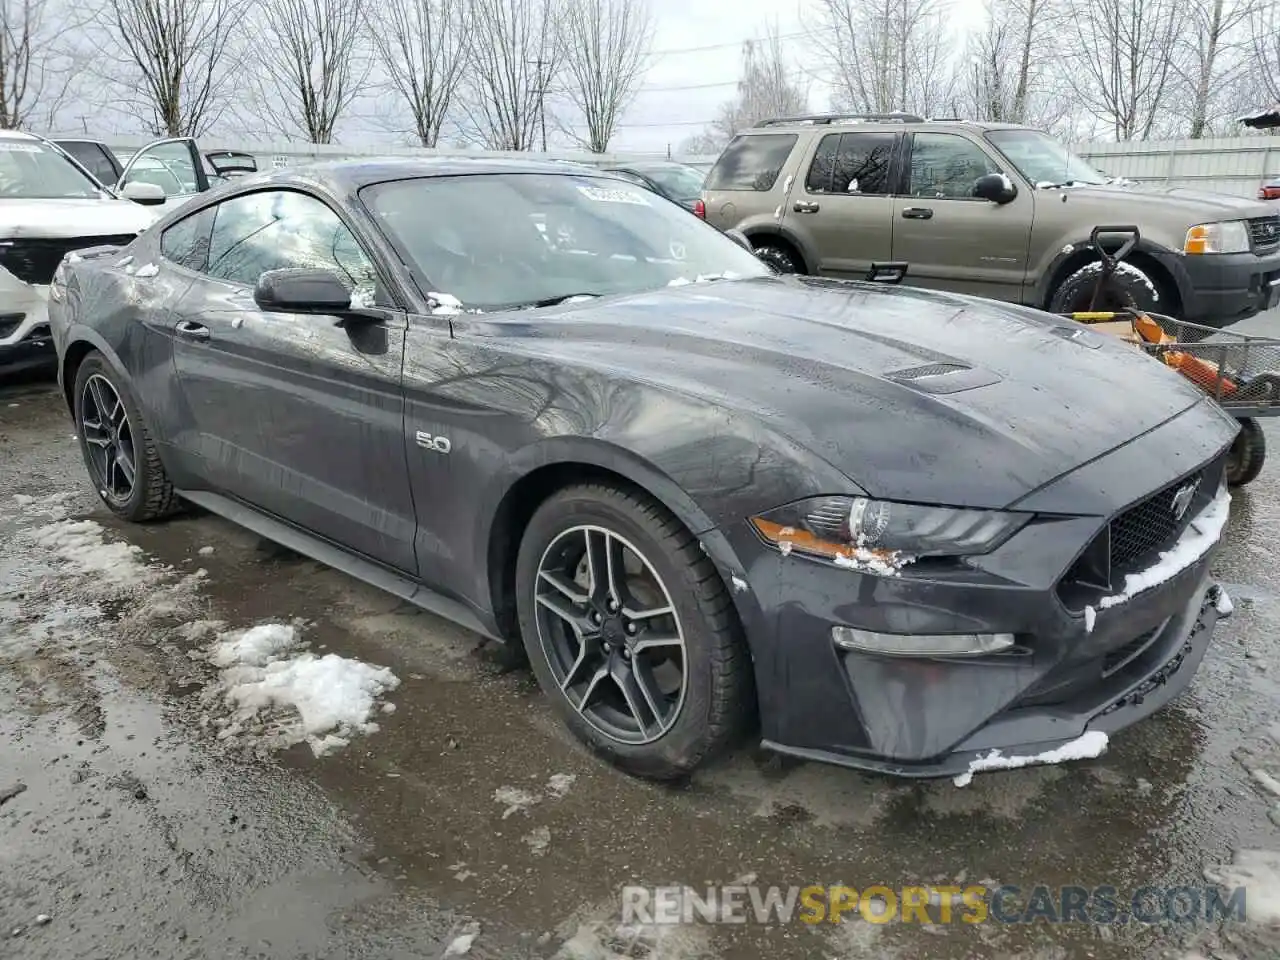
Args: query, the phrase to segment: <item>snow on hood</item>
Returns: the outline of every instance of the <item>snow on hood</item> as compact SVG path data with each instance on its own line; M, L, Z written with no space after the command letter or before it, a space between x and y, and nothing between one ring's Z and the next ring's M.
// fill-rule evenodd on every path
M126 200L110 198L95 199L64 199L0 200L0 238L9 239L30 237L54 239L135 234L150 226L163 211L160 207L148 207Z

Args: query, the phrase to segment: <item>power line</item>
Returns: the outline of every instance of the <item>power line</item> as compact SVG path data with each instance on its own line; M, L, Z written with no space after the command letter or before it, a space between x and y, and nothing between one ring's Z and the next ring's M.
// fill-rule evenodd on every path
M661 57L703 52L707 51L740 47L749 42L763 41L768 38L744 38L739 40L695 47L677 48L659 51L650 51L650 56ZM802 38L807 36L806 32L801 31L789 34L780 35L776 38L779 42L783 42Z

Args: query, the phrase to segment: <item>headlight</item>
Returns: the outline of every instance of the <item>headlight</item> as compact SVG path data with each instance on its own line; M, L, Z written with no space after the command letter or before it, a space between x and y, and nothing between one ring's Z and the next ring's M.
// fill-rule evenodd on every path
M905 562L915 558L978 555L990 552L1030 521L1033 514L909 504L857 497L829 496L801 501L753 518L751 523L764 539L788 554L792 549L806 554L827 558L841 565L869 567L871 572L892 573Z
M1194 225L1188 229L1184 243L1184 254L1228 254L1249 252L1251 248L1249 228L1246 221L1226 221Z
M51 299L57 302L61 302L64 297L66 282L66 268L67 260L65 256L59 263L50 282L49 291L49 295Z

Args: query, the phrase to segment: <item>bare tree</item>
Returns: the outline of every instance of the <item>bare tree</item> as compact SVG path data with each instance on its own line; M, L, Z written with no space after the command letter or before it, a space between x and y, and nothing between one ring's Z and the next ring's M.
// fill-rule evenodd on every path
M372 40L392 85L409 106L418 142L425 147L435 147L463 77L467 62L468 13L464 0L395 0L378 4L370 15Z
M1174 74L1173 52L1177 49L1187 23L1178 6L1178 0L1076 0L1069 21L1073 26L1069 76L1080 106L1105 120L1116 140L1150 139L1170 103Z
M561 15L560 0L470 0L472 32L464 109L480 140L491 150L532 150L540 128L543 149L546 145L546 100L561 67L564 48L560 38Z
M1178 16L1188 18L1188 28L1184 31L1174 64L1179 77L1182 96L1177 100L1187 105L1188 136L1193 139L1203 138L1229 107L1227 103L1241 73L1248 69L1251 44L1249 25L1259 5L1258 0L1185 0Z
M1257 88L1252 109L1280 103L1280 5L1273 0L1257 3L1250 19L1250 55L1248 59L1248 76Z
M563 34L566 93L584 119L587 133L583 143L591 152L605 153L623 112L634 99L652 40L652 20L645 0L570 0L564 16Z
M747 41L743 47L742 75L738 83L736 96L721 106L719 118L711 126L722 141L727 141L739 131L765 118L802 114L809 110L807 90L800 86L788 67L777 28L770 28L763 39Z
M74 52L61 45L59 35L75 25L66 22L70 9L57 9L50 18L48 0L4 0L0 13L0 128L14 129L29 125L34 120L47 127L53 126L52 117L66 100L73 74Z
M171 137L203 134L218 119L225 105L230 80L237 63L232 43L244 8L244 0L108 0L106 11L109 16L107 53L139 74L136 92L123 106L154 129Z
M1060 15L1053 0L986 0L984 27L970 34L966 44L967 65L957 85L957 112L982 120L1023 123L1046 129L1061 127L1072 111L1071 99L1060 94L1061 65L1048 48L1048 41L1059 25Z
M259 60L267 86L261 99L266 123L286 135L302 134L310 143L331 144L339 120L357 97L370 68L360 45L364 34L364 5L350 0L268 0L263 8L264 22ZM282 112L275 105L278 99L284 102Z
M955 79L949 56L951 41L946 21L947 7L939 0L819 0L817 16L808 36L823 60L834 68L833 104L841 108L873 113L909 110L934 115L951 100Z

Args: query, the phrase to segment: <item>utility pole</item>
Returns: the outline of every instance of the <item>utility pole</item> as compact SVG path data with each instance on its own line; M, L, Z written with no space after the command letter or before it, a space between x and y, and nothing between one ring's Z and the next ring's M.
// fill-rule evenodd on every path
M547 84L547 79L543 73L544 67L548 63L541 58L529 62L537 68L537 86L539 122L541 130L541 147L544 154L547 150L547 143L545 109L545 99Z

